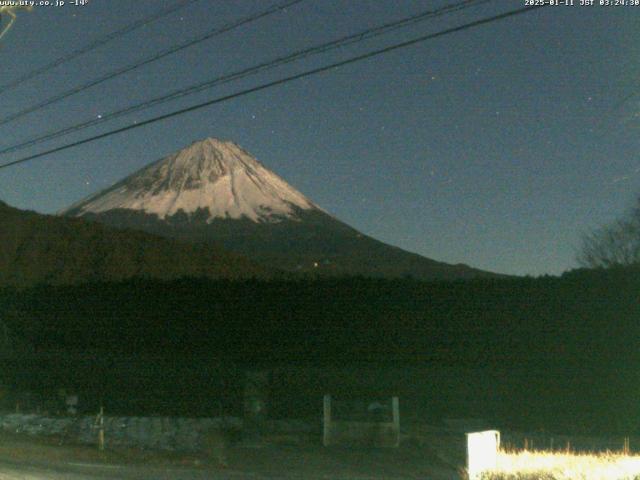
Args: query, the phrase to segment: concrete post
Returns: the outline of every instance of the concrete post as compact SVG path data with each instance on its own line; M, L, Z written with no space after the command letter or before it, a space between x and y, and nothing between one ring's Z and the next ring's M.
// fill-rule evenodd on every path
M325 394L323 401L323 445L326 447L330 445L331 441L331 395Z
M104 417L104 409L101 405L100 410L98 417L98 447L99 451L104 451L105 447L105 440Z
M267 369L259 371L250 371L246 372L244 386L244 422L246 430L256 433L262 429L267 418L268 408L268 401L270 373Z
M399 402L399 398L395 395L392 399L392 405L393 421L394 431L396 436L395 447L399 447L400 441L400 423Z

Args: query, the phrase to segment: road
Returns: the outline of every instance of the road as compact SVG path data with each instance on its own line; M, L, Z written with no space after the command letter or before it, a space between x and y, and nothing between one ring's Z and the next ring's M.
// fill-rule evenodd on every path
M109 466L94 464L75 464L48 466L42 464L38 465L26 465L22 463L7 461L0 461L0 480L166 480L236 480L240 479L259 480L326 480L330 479L339 480L380 480L433 479L452 480L460 478L451 472L438 475L430 475L425 472L425 476L372 476L350 475L346 476L328 473L308 474L262 474L244 471L183 468L171 468L137 467L118 465Z
M253 445L241 444L228 448L225 455L228 466L224 469L201 454L183 454L167 452L109 449L99 453L95 447L85 446L61 445L52 440L5 434L0 435L0 480L83 480L87 479L112 480L235 480L240 479L259 480L274 479L291 480L404 480L408 479L459 480L458 465L464 460L455 444L448 442L445 436L436 436L426 445L407 445L396 449L332 447L326 448L319 444L292 445L260 444Z
M441 466L424 464L411 466L405 465L400 469L397 465L379 464L371 459L360 458L361 462L354 458L346 462L344 456L339 454L324 458L316 456L302 455L297 457L289 464L280 462L285 458L267 458L262 461L253 454L247 455L247 468L238 468L238 462L231 468L220 468L205 466L149 465L106 464L102 463L67 461L50 462L0 459L0 480L165 480L236 480L240 479L259 480L329 480L404 480L408 479L457 480L459 477L455 470ZM357 465L351 461L358 461Z
M227 471L204 469L189 468L110 465L71 462L64 464L49 465L42 463L27 464L20 462L1 460L0 465L0 480L141 480L204 480L208 479L215 480L233 480L248 478L259 480L274 477L261 477L245 472Z

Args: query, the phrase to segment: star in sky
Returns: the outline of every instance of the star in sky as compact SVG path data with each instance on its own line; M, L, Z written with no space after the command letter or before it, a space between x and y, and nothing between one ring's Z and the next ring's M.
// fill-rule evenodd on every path
M621 211L640 187L640 172L634 173L639 147L640 97L632 97L604 119L604 114L632 92L640 64L628 47L630 39L636 38L640 9L548 9L450 35L446 41L432 41L332 70L338 74L311 76L273 88L272 94L258 93L148 126L29 163L0 175L0 199L18 207L48 213L64 208L93 190L107 187L147 163L179 149L195 139L214 136L232 139L268 163L277 162L277 174L304 184L304 193L318 203L333 205L332 215L379 239L439 260L466 263L489 270L517 274L558 273L574 265L574 252L581 233L613 211ZM24 121L23 127L2 129L3 142L14 144L46 132L53 121L66 126L87 119L78 113L89 111L92 119L105 120L109 112L145 99L152 91L163 92L209 79L215 72L226 73L296 50L425 9L420 1L335 0L318 9L306 2L288 8L292 22L266 18L209 42L207 49L182 51L117 80L127 87L114 96L111 82L88 92L97 103L86 104L84 95L72 98ZM128 22L107 2L92 2L89 10L40 9L21 22L3 47L13 54L2 56L8 81L56 58L84 33L83 44L92 41L92 31L113 32ZM41 99L49 87L63 90L62 83L80 84L92 78L92 70L109 71L182 40L165 34L170 21L152 23L105 48L24 85L21 94L11 98L15 111ZM260 0L239 0L235 2L199 2L175 17L194 36L264 7ZM410 210L417 204L433 205L438 211L456 211L455 219L431 217L429 211L409 222L392 212ZM430 161L420 175L387 177L373 166L388 163L390 156L408 171ZM131 22L154 14L153 0L127 3ZM545 184L544 195L531 197L531 184L541 180L532 173L541 171L560 180ZM462 235L457 224L480 222L491 235ZM545 213L533 229L522 225L532 203ZM554 253L543 260L532 254L531 245L554 245ZM319 67L343 54L307 59L305 68ZM485 7L493 13L502 13L510 2L489 2ZM354 165L348 182L335 182L335 172L346 173ZM354 209L366 191L371 208ZM393 42L382 37L369 45L373 49ZM529 168L507 175L514 161ZM145 51L126 59L132 43ZM177 109L196 102L185 97L173 106ZM377 210L374 192L384 193L385 200ZM470 170L479 163L488 165L479 175ZM483 204L496 205L492 212L478 211ZM495 251L508 248L512 256L496 256ZM147 115L125 121L139 125ZM601 188L619 177L616 188ZM538 49L541 39L553 48ZM415 238L429 238L429 248ZM351 119L342 105L351 105ZM515 194L523 201L510 201Z

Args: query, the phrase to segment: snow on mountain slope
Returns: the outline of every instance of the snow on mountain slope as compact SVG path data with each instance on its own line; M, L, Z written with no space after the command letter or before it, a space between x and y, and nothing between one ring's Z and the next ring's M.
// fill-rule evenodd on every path
M449 265L385 244L358 231L324 211L234 143L208 138L145 167L109 188L73 205L61 214L69 216L78 216L119 229L137 230L190 243L210 243L247 257L260 264L280 271L307 272L330 275L360 275L395 278L410 276L426 280L472 278L492 274L461 265Z
M283 218L296 219L296 208L303 210L321 210L302 194L264 166L235 143L208 138L147 166L111 187L73 205L63 213L79 216L89 213L97 214L116 209L129 209L157 215L161 220L182 211L188 215L203 210L209 210L208 223L217 218L227 218L238 219L244 216L254 222L274 222Z

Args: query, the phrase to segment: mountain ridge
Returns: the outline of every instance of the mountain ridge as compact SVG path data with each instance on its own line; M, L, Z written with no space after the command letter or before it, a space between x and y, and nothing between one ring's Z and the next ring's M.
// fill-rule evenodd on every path
M115 227L141 230L161 236L190 242L219 244L228 250L246 256L268 268L325 275L361 275L379 277L414 277L426 280L450 280L501 275L472 268L463 264L451 265L418 255L384 243L366 235L332 216L259 162L235 143L207 138L146 166L106 189L76 203L62 213L69 216L78 216Z

